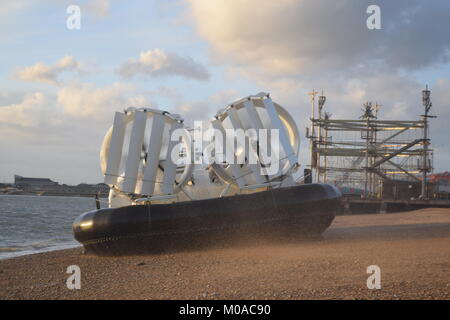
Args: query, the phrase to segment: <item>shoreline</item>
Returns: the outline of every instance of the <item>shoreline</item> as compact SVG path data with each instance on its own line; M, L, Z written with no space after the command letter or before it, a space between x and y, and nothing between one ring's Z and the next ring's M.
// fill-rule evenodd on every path
M45 193L41 194L37 193L29 193L25 192L23 193L0 193L0 196L26 196L47 197L69 197L90 198L94 198L96 194L74 194L54 193ZM103 194L99 196L99 199L108 199L108 195L103 195Z
M43 248L41 249L36 249L34 253L30 250L12 251L2 251L0 254L0 261L6 260L9 259L18 258L26 256L58 251L68 250L80 247L82 249L82 245L77 242L78 243L69 244L55 245L57 246ZM10 252L15 255L2 257L1 254L6 253L7 253Z
M107 257L84 255L81 247L13 257L0 260L0 299L450 299L450 252L448 245L450 238L450 209L424 209L410 212L368 215L338 216L320 240L285 241L278 243L261 241L227 245L217 245L204 249L135 256ZM367 277L366 268L370 265L380 265L382 275L381 290L369 290L366 285ZM69 265L78 265L81 270L81 290L69 290L66 286L67 275L66 270Z

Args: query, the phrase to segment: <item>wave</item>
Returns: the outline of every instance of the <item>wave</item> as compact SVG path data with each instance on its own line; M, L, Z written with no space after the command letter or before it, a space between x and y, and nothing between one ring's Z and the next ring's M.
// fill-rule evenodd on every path
M62 241L59 239L47 239L49 240L44 240L26 244L19 246L16 245L12 246L0 246L0 259L9 258L23 255L32 254L51 251L73 248L80 245L74 241Z

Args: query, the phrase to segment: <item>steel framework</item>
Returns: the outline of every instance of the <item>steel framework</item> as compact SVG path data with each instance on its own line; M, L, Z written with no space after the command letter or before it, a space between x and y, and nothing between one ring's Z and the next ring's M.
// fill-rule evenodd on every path
M306 136L310 140L311 154L311 168L314 182L332 183L340 187L347 187L359 189L364 198L381 198L384 183L394 183L398 181L409 181L422 184L420 198L427 199L426 174L432 171L432 159L433 151L430 146L428 118L433 117L428 114L431 107L430 92L427 87L422 93L425 111L420 120L413 121L407 120L387 120L379 119L378 112L381 106L377 103L368 102L364 104L363 113L359 119L333 119L330 113L323 112L326 97L322 94L319 98L316 108L316 95L319 93L313 90L310 94L311 98L312 114L310 127L306 131Z

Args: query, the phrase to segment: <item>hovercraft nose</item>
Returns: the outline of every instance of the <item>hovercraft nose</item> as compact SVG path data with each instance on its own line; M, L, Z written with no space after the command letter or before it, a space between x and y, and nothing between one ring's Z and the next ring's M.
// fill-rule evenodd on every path
M96 210L92 211L90 211L83 214L78 217L73 223L72 227L75 239L80 242L84 240L89 237L89 234L93 232L92 231L94 226L94 217Z

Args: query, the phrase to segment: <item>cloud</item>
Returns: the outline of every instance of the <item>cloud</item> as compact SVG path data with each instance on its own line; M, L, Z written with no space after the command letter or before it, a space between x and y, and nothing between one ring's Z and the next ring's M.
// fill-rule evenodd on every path
M422 79L431 77L432 72L450 64L450 21L447 16L450 9L450 1L440 0L425 3L419 0L376 1L381 8L382 30L368 30L366 26L367 7L374 2L369 0L313 1L299 0L261 1L255 0L241 1L237 0L219 1L186 0L190 17L199 34L210 46L211 57L214 62L226 67L229 75L236 78L246 78L263 91L270 91L273 99L285 107L296 120L302 134L310 116L310 103L307 93L314 88L319 91L323 88L327 97L325 108L336 118L356 118L360 116L362 104L368 100L382 104L380 118L419 120L423 110L421 103L421 91L425 85ZM438 81L428 79L432 92L433 108L440 117L432 121L431 128L432 142L439 154L435 154L436 167L442 169L447 165L443 159L450 159L450 149L448 145L449 130L445 123L450 115L450 87L449 80L442 79ZM426 71L426 76L416 71Z
M38 63L34 65L22 68L15 71L15 76L19 79L24 81L44 83L55 85L59 85L60 83L58 77L62 72L67 71L76 71L80 72L82 69L81 64L72 56L65 56L53 65L47 65L42 63Z
M409 69L414 70L447 61L449 57L450 41L450 21L447 16L450 9L450 1L440 0L424 3L418 0L376 1L381 8L382 30L368 30L366 26L366 9L373 2L368 0L353 0L331 1L327 0L305 1L286 0L274 1L250 0L246 1L234 0L225 1L217 0L188 0L190 7L190 13L200 35L208 41L212 48L216 61L229 63L235 68L251 69L251 72L264 72L271 76L301 75L332 71L347 72L358 70L364 71L382 68L392 70Z
M145 52L141 52L138 59L131 59L121 65L117 71L119 75L125 78L130 78L140 74L146 76L152 77L173 76L175 75L198 80L207 80L210 76L206 68L189 57L183 57L173 53L168 53L160 49L155 49Z
M0 18L3 19L7 19L26 8L29 4L29 1L10 1L8 2L3 3L0 7Z
M77 83L60 89L57 94L57 103L63 110L65 114L75 118L91 118L99 120L104 119L109 119L114 111L123 110L130 106L149 106L150 103L146 97L137 93L134 87L130 85L121 83L117 83L104 87L97 88L94 84L84 83Z
M110 1L108 0L90 0L87 5L87 10L95 16L93 17L99 18L103 18L108 16L109 15L110 5Z
M7 105L8 106L0 106L0 123L2 123L2 127L8 126L31 127L35 127L46 117L45 114L47 112L46 108L48 100L44 94L40 92L33 93L29 93L25 95L20 103Z
M25 95L20 103L3 106L0 107L0 121L5 122L22 124L23 123L34 120L34 119L25 113L35 110L46 102L46 98L44 94L40 92L36 92L34 93L30 93Z
M132 106L139 107L150 106L156 108L155 103L150 103L149 99L143 94L139 93L135 87L131 85L117 82L103 87L98 87L90 83L73 83L67 86L61 87L57 90L55 95L48 96L41 92L27 93L20 97L20 102L10 103L13 100L18 100L17 94L9 94L0 90L0 120L1 126L10 126L21 127L25 129L34 127L40 130L45 126L64 123L67 124L78 121L83 125L87 127L86 120L91 118L93 122L102 123L109 121L115 111L120 111ZM8 103L2 106L1 101Z

